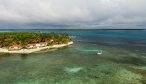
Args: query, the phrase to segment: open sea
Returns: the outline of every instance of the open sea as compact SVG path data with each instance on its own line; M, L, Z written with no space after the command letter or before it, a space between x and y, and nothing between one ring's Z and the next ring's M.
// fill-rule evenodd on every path
M11 29L7 30L0 30L0 32L36 32L47 33L51 32L60 33L68 33L74 41L74 44L63 48L47 50L42 51L29 54L6 54L0 53L0 84L146 84L146 30L109 30L87 29L33 29L25 30L21 29ZM102 54L98 55L97 53L102 50Z

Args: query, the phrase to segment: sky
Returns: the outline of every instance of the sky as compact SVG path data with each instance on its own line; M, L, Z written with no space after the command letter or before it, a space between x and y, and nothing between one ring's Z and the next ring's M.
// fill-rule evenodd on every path
M146 0L0 0L0 28L51 28L118 28L146 28Z

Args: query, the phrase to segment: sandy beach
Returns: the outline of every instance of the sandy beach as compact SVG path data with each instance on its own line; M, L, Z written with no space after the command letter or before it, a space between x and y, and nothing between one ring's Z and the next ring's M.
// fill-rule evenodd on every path
M10 51L7 49L0 48L0 52L3 53L26 53L27 54L39 51L46 49L55 48L59 48L67 46L73 44L72 40L71 42L69 42L66 44L52 45L50 46L40 47L33 49L26 49L16 50Z

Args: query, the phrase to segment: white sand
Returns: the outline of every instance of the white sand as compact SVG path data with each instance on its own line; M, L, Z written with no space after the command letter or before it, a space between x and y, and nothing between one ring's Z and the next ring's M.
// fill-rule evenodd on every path
M26 49L16 50L10 51L7 49L0 48L0 52L5 53L27 53L25 54L30 53L31 53L35 52L46 49L54 48L58 48L66 46L73 44L72 40L71 42L69 42L66 44L62 44L49 46L43 47L32 49Z

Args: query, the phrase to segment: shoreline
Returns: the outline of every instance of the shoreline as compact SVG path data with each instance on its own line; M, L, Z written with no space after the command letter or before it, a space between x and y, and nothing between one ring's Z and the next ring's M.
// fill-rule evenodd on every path
M67 46L73 44L73 41L70 41L72 42L68 42L67 44L61 44L48 46L38 48L32 49L26 49L16 50L10 51L7 49L0 48L0 53L16 53L23 54L27 54L39 51L47 49L55 48L59 48Z

